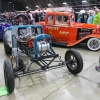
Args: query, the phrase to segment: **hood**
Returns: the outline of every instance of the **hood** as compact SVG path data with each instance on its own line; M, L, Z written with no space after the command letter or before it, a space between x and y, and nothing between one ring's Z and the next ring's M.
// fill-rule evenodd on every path
M91 24L81 23L76 23L74 22L70 24L72 25L70 26L80 28L84 28L97 29L98 27L98 25Z

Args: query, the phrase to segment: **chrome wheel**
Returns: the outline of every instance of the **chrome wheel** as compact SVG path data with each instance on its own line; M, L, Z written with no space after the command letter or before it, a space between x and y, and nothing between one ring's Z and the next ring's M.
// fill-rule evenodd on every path
M95 51L100 49L100 40L97 38L90 38L87 43L87 46L90 50Z

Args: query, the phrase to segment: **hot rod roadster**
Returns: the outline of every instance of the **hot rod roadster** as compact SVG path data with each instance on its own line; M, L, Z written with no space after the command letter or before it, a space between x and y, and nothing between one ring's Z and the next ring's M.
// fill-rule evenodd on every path
M61 56L54 51L52 47L52 43L51 36L46 34L43 34L43 31L41 26L32 26L28 25L26 26L19 26L13 27L13 26L8 28L7 32L4 36L4 42L5 52L7 53L11 53L10 49L8 48L12 48L12 55L10 56L10 60L8 59L4 61L4 73L5 85L7 86L9 93L12 93L14 91L15 85L15 78L22 77L20 76L25 76L31 74L38 73L43 71L47 71L53 69L59 68L62 67L67 66L68 70L73 74L77 74L81 72L83 68L83 60L79 52L74 49L70 49L66 51L65 56L65 61L62 61ZM30 65L34 64L33 63L37 64L40 68L36 69L30 69ZM28 60L26 63L20 56L24 54L28 59ZM5 50L8 49L8 51ZM15 64L14 62L15 60ZM34 67L33 65L32 67Z

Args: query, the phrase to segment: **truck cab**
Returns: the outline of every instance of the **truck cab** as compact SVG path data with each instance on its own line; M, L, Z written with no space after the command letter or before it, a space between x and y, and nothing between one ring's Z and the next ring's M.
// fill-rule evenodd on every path
M62 14L58 12L59 13L55 12L57 13L48 13L45 18L45 22L44 23L42 22L39 23L40 25L41 23L44 29L44 32L47 34L51 35L52 37L53 42L60 43L64 45L67 45L67 41L64 41L69 39L69 37L70 33L69 35L70 29L70 21L74 21L73 22L75 21L74 18L72 20L72 16L73 17L75 16L72 14L69 15L68 13L63 13L62 11Z
M76 23L75 21L75 17L74 13L66 12L48 12L45 17L45 21L41 22L38 22L38 24L42 25L43 29L44 29L44 33L47 34L51 35L53 43L56 44L63 45L68 47L73 46L79 43L86 43L88 48L91 50L95 51L96 50L100 49L100 35L99 33L100 27L97 25L82 23ZM96 45L98 46L95 46Z

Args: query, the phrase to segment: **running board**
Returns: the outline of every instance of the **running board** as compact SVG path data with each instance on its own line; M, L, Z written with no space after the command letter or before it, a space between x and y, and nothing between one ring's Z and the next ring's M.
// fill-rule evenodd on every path
M64 46L67 46L68 43L60 42L52 42L52 44Z

